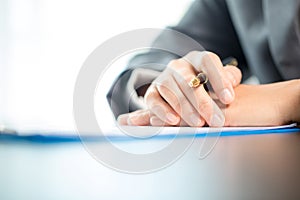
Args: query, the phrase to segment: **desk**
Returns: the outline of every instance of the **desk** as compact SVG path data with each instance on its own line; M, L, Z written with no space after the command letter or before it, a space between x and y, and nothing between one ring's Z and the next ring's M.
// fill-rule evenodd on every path
M199 143L204 138L197 138L189 150L174 164L155 173L140 175L134 175L119 173L104 166L91 157L80 142L58 143L43 143L37 142L0 140L0 200L31 199L81 200L118 199L193 199L197 200L202 199L212 200L217 199L231 200L276 199L300 199L300 134L295 132L290 134L274 134L221 137L217 145L208 157L203 160L198 160ZM122 145L134 145L124 141Z

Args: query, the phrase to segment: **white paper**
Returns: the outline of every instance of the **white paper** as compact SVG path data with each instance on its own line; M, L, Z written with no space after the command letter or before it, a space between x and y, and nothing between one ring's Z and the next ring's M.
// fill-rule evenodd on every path
M280 126L262 127L225 127L219 128L203 127L199 128L185 127L161 127L139 126L117 126L103 130L102 129L102 133L96 132L85 132L79 133L75 131L66 132L64 131L33 131L19 132L18 135L23 136L35 135L56 136L62 136L60 137L66 136L68 137L73 136L77 136L79 135L84 137L93 136L132 136L140 138L145 138L158 135L163 135L180 134L184 135L199 134L229 132L236 131L234 132L243 131L252 131L267 130L271 130L287 128L295 127L297 124L291 124L289 125Z

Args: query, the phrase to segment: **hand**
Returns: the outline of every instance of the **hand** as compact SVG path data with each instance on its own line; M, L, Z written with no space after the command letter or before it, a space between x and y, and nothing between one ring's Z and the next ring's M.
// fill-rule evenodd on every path
M215 93L215 95L222 103L227 104L231 103L234 99L235 94L233 88L240 83L241 77L241 73L239 69L233 66L223 67L220 58L216 55L210 52L191 52L183 58L171 61L167 67L157 79L155 79L147 91L144 98L149 110L161 120L170 125L177 125L181 119L190 126L200 127L207 123L211 126L224 126L224 116L220 108L215 103L204 88L203 85L196 88L190 88L188 84L193 77L201 71L206 74Z
M255 86L251 85L240 85L235 89L236 99L229 105L228 105L225 111L225 126L272 126L288 124L294 122L300 123L300 80L293 80L284 82L265 85L259 85ZM119 117L119 124L128 125L128 121L132 122L132 125L140 125L140 119L144 119L144 125L162 126L167 125L155 115L154 115L148 110L142 110L123 115ZM181 126L179 123L177 126Z
M231 103L235 96L233 88L239 84L241 80L241 73L239 69L233 66L222 67L223 66L218 56L209 52L192 52L180 59L171 61L166 69L152 84L148 89L145 95L145 100L150 112L165 124L168 125L176 125L203 126L206 122L211 126L224 126L224 116L222 112L212 99L211 96L216 96L222 103L227 104ZM189 82L199 71L203 71L207 75L215 94L210 96L206 91L203 86L196 88L190 88L188 84ZM120 121L124 124L126 119L132 119L136 116L142 116L148 113L145 112L138 111L131 114L130 118L123 115L119 117ZM129 122L126 124L145 125L144 117L137 117L137 120L132 120L136 122Z
M300 78L299 80L295 80L276 83L264 85L242 85L238 86L235 90L236 96L235 100L232 104L228 105L225 111L226 121L224 126L274 126L288 124L294 122L300 123Z

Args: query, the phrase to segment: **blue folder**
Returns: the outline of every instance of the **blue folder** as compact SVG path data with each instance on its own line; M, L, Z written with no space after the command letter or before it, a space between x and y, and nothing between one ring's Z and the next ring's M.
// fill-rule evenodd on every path
M80 136L76 133L64 132L65 131L59 132L47 132L46 135L42 133L36 132L28 133L25 135L19 134L16 132L7 131L3 130L0 134L0 141L26 141L47 143L68 142L79 142L83 141L88 142L96 142L107 141L107 139L115 141L130 141L138 139L126 136L105 136L105 138L101 135L95 135L97 134L90 135L86 134L86 136ZM161 139L185 138L193 137L197 138L214 137L218 136L219 137L240 136L251 135L274 134L287 134L300 133L300 128L296 127L290 127L286 128L282 128L262 130L251 130L229 131L222 131L216 134L210 133L209 134L205 133L201 133L181 134L183 135L177 134L171 134L157 135L151 138L162 140Z

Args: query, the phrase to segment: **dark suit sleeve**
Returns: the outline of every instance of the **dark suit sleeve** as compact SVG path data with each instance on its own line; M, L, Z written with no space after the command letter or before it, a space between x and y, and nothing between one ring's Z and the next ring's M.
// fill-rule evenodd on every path
M184 44L180 44L177 40L169 35L162 32L154 42L154 46L164 46L169 47L166 49L175 49L179 51L182 56L193 50L201 51L205 50L214 52L219 55L221 59L224 59L232 56L238 59L240 66L245 77L247 77L248 71L247 71L245 58L236 33L231 20L225 0L198 0L193 2L186 13L177 25L169 28L184 34L190 37L200 44L200 45L192 47ZM124 86L130 78L132 71L136 68L149 68L154 70L161 71L165 68L166 64L171 60L180 57L176 54L155 49L143 54L135 56L129 63L128 70L122 73L122 74L112 87L107 97L115 116L135 110L139 108L135 106L129 106L128 103L130 98L124 94ZM118 98L113 98L113 92L119 93ZM160 65L152 65L152 63L160 63Z
M177 26L173 27L173 29L183 33L191 37L201 44L207 51L211 51L219 55L222 60L228 57L234 57L238 59L239 63L243 66L247 65L246 64L245 58L236 32L232 22L228 8L225 0L198 0L193 3L190 8L181 20Z

